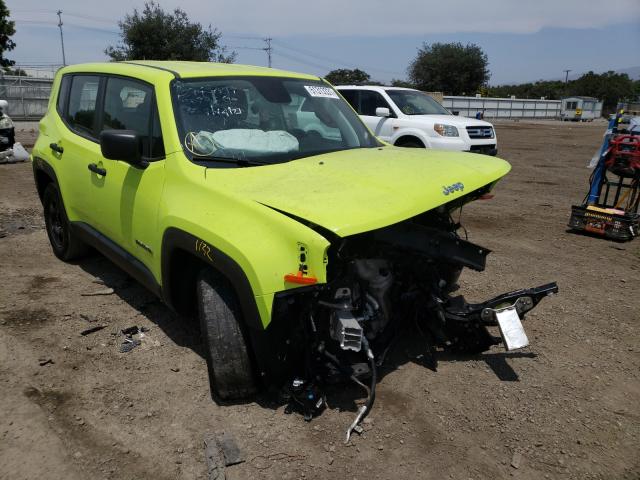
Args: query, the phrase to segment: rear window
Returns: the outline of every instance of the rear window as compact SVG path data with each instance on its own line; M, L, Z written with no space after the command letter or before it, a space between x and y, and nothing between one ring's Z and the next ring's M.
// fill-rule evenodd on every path
M68 109L66 115L66 119L71 128L80 133L93 136L95 130L96 106L99 84L99 76L78 75L73 77L69 97Z
M59 90L57 101L57 109L60 114L64 115L67 103L69 90L69 85L71 81L71 77L67 75L62 77Z

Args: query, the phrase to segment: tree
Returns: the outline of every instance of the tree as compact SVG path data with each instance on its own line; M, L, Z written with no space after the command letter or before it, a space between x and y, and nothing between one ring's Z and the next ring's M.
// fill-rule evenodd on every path
M476 93L479 88L487 83L490 77L487 56L480 47L474 44L468 44L464 46L460 43L436 43L429 45L424 42L417 55L408 68L409 81L414 84L416 88L426 91L439 91L449 94L455 95Z
M506 85L490 87L487 90L487 95L493 97L507 97L514 95L519 98L537 98L544 97L548 99L560 99L567 96L591 96L603 101L603 111L605 115L614 111L618 102L625 100L633 100L640 92L640 82L635 82L630 79L627 74L621 74L610 71L600 74L590 71L577 79L566 82L560 80L540 81L515 85Z
M596 74L592 70L568 84L568 91L570 95L582 95L595 97L603 101L603 111L610 112L614 112L618 102L627 99L631 99L634 94L634 83L626 73L617 73L613 71L609 71L601 74Z
M333 85L341 85L361 84L370 83L371 79L370 75L363 71L357 68L355 69L338 69L330 71L324 78Z
M15 69L8 67L3 67L4 73L5 75L20 76L26 76L28 75L26 71L20 68L15 68Z
M6 6L4 0L0 0L0 67L9 67L15 64L15 61L6 59L4 56L5 53L14 49L16 45L14 41L10 37L15 34L15 24L13 21L9 20L10 12Z
M212 61L231 63L235 60L235 52L227 53L227 49L220 44L221 33L209 26L205 29L201 24L191 22L185 12L179 8L167 13L156 2L145 2L142 12L134 9L133 14L127 14L119 23L121 43L115 46L110 46L105 50L105 54L115 61L138 59L159 60Z
M414 84L406 80L398 79L392 79L391 82L391 86L397 87L408 88L415 88Z

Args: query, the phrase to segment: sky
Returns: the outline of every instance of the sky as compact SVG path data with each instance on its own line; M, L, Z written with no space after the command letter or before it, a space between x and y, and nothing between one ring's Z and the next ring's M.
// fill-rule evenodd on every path
M179 6L195 21L218 29L222 34L222 42L237 53L237 63L267 65L264 37L272 37L273 67L322 75L335 68L360 68L369 73L373 79L384 82L394 79L405 79L407 67L423 43L448 42L476 43L488 54L492 85L564 78L563 70L571 69L570 78L591 70L599 72L640 66L640 0L449 0L445 1L413 0L341 0L306 1L302 0L207 0L159 0L160 5L168 11ZM118 42L118 20L135 8L142 8L144 0L113 0L98 2L86 0L5 0L18 30L13 38L18 46L6 56L23 65L53 66L62 62L57 10L62 10L65 49L67 64L107 60L103 49Z

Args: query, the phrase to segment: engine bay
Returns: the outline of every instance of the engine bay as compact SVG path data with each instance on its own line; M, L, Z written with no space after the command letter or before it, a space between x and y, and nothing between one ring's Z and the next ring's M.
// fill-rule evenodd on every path
M346 433L346 443L373 406L378 373L395 341L409 326L416 329L424 339L425 355L434 356L439 350L465 354L479 354L504 341L506 348L520 348L528 343L519 321L545 297L558 292L555 282L530 289L509 292L478 304L467 303L464 296L456 294L459 287L457 282L464 268L483 271L490 250L463 239L458 232L463 228L450 216L450 206L445 206L392 226L344 238L334 238L328 253L327 284L308 287L282 297L278 303L280 318L288 318L279 358L289 373L284 391L288 403L287 412L298 411L309 421L326 407L325 389L327 385L346 381L354 383L366 391L367 398ZM500 336L493 335L488 328L497 325ZM516 328L515 344L509 337ZM500 319L508 317L512 323L508 325Z

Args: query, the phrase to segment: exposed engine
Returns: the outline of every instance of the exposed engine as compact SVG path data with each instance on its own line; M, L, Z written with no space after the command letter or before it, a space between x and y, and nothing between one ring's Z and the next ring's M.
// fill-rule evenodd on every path
M479 304L468 304L462 296L451 296L458 288L457 282L464 266L479 271L484 269L489 250L462 239L456 232L460 226L442 209L386 228L338 240L331 246L328 267L329 282L318 289L308 293L304 305L312 305L301 310L304 342L294 344L306 346L301 353L305 367L297 372L290 389L292 405L301 407L307 420L324 407L323 385L341 379L348 379L365 389L368 397L347 433L347 441L374 404L377 368L382 364L395 338L408 326L418 329L425 340L425 352L431 356L437 348L472 354L480 353L503 341L510 348L503 328L499 329L501 336L493 336L487 326L503 326L497 319L505 312L518 323L544 296L558 292L555 282L533 289L510 292ZM516 339L515 348L524 345Z

